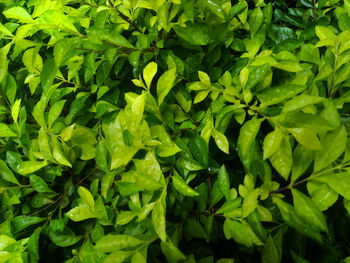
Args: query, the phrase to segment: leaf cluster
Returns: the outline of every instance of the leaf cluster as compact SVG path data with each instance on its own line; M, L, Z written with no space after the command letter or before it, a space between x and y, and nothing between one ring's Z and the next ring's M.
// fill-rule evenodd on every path
M68 263L153 262L213 263L252 262L274 263L285 262L350 262L350 62L350 0L302 0L292 1L236 0L0 0L0 262L9 263L62 262Z

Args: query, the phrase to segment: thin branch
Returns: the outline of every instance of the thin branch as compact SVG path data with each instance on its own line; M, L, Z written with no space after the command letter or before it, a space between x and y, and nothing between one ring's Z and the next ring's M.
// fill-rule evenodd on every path
M109 4L114 8L115 8L118 13L123 20L130 24L133 28L140 33L144 33L138 28L139 27L132 22L134 21L132 21L120 11L116 8L110 0L108 0Z

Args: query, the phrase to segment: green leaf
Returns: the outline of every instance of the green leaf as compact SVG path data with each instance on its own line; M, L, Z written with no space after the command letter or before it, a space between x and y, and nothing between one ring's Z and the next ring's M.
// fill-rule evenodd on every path
M0 25L0 32L7 36L12 37L13 37L13 35L1 22Z
M12 131L8 126L9 125L3 124L5 123L0 123L0 138L3 137L17 137L17 134Z
M136 217L138 213L133 211L125 211L121 212L117 215L116 224L119 225L124 225L128 223Z
M270 161L272 165L282 177L287 181L292 167L293 162L291 145L290 144L289 140L286 138L284 138L281 143L279 148L276 151L270 158Z
M96 148L96 157L95 155L96 164L99 168L100 169L107 172L109 170L108 166L107 157L107 151L105 147L105 145L103 141L99 141L99 142Z
M167 237L166 230L166 217L165 219L166 213L166 201L165 203L166 197L166 187L165 187L161 196L154 208L151 215L154 229L157 234L161 240L162 242L166 242Z
M243 220L242 222L235 221L230 219L226 219L224 225L224 229L225 237L228 239L233 238L237 243L249 246L252 246L253 244L258 245L263 245L263 244L255 234L253 230L251 229L250 225Z
M311 129L299 128L296 128L292 129L288 129L288 130L300 144L304 146L305 148L313 150L322 150L322 147L320 142L315 132L314 133Z
M46 160L44 161L26 161L21 163L17 169L17 172L22 175L25 175L33 173L37 171L46 166L47 166L47 162Z
M11 237L4 235L0 235L0 247L1 251L9 245L14 244L12 243L16 243L16 239L14 239Z
M107 234L109 235L104 236L100 239L98 241L96 244L96 248L104 253L108 253L116 251L127 248L132 248L140 245L144 243L145 242L141 240L129 235L125 235L121 234L117 235Z
M268 158L274 153L276 152L280 145L282 140L283 140L283 135L281 131L278 127L275 127L275 130L267 135L266 136L263 143L263 158L264 160Z
M72 221L77 222L85 220L90 218L94 218L96 217L94 213L92 212L88 206L84 205L80 205L80 206L73 208L66 213L66 214Z
M40 177L33 174L31 175L30 176L30 183L37 192L42 193L50 193L54 192L54 191L50 189L46 182Z
M220 150L227 154L229 154L229 144L226 136L225 135L214 128L212 130L212 135L214 139L216 144Z
M321 170L329 165L333 162L344 152L346 145L347 134L344 126L340 126L340 127L321 138L322 150L316 152L314 167L314 173Z
M95 206L95 202L93 197L91 193L84 187L80 186L78 189L78 193L80 197L81 197L85 204L86 203L88 205L92 212L93 211L94 211Z
M311 44L306 44L301 46L301 49L298 55L299 60L316 64L320 64L320 54L318 48L317 48Z
M10 43L0 48L0 82L2 82L5 78L7 74L8 68L8 64L7 55L11 47L12 43Z
M324 101L324 98L320 97L313 96L307 95L302 94L302 95L297 96L286 103L283 108L283 112L289 112L299 110L309 106L312 105L316 104L322 101Z
M248 121L244 124L240 130L240 131L237 143L238 152L241 159L245 157L248 153L250 148L254 141L259 131L261 124L264 119L259 119L255 118L253 119Z
M172 178L173 184L175 189L180 193L186 196L194 197L199 195L199 193L194 190L186 184L186 183L180 175L174 170L174 174Z
M253 12L251 14L249 18L249 25L251 36L253 37L258 30L262 24L264 16L263 13L259 7L257 8L255 8Z
M28 251L31 256L31 258L35 260L39 260L39 237L42 230L41 226L40 228L39 226L38 229L37 227L32 235L31 233L30 239L29 237L27 249Z
M217 182L218 182L219 187L221 191L225 196L227 200L229 200L230 184L229 176L228 175L225 165L222 165L219 171L218 176Z
M13 119L16 124L18 124L18 118L20 109L21 99L17 100L16 100L11 109L11 114Z
M186 259L186 257L178 248L169 237L168 237L166 241L161 241L161 250L169 262L178 262Z
M221 5L215 2L210 0L206 0L205 2L207 6L208 6L210 11L217 16L222 19L225 19L226 15L225 11L224 10Z
M111 165L110 169L113 170L118 168L130 162L131 160L138 150L137 148L133 147L123 146L119 146L113 154L111 158Z
M54 59L49 59L45 61L40 77L41 77L41 84L42 88L44 91L50 87L53 83L54 79L55 79L56 75L58 69Z
M132 251L116 251L118 252L114 252L110 254L109 255L109 256L104 259L103 263L121 263L126 261L134 252Z
M42 98L35 106L32 114L37 123L45 130L46 130L46 123L44 115L44 105Z
M172 88L174 84L174 82L176 78L176 68L172 68L162 74L157 83L157 88L158 104L159 106L163 102L165 98Z
M195 160L199 162L204 168L207 168L209 163L209 152L208 147L205 140L200 136L196 136L195 138L190 138L189 143L188 145Z
M229 200L224 203L216 212L216 214L223 214L231 212L240 206L241 204L242 199L239 197L233 200Z
M204 24L194 23L188 23L185 28L179 27L180 26L175 26L173 27L177 35L181 38L190 43L194 45L207 45L211 40L211 38L208 32L208 28Z
M249 215L257 208L258 202L259 191L256 189L253 191L249 192L247 196L244 197L242 207L243 213L242 217L246 217Z
M334 41L335 43L336 38L335 34L327 27L321 26L316 26L316 34L322 42L322 40Z
M314 158L314 151L307 149L301 145L299 145L294 149L293 156L292 177L292 182L294 182L305 172L312 162Z
M200 82L201 82L205 85L210 86L211 84L210 78L207 73L206 73L202 71L198 71L198 75Z
M80 240L82 239L82 236L76 236L72 229L71 229L68 227L64 227L64 229L63 231L57 230L53 230L49 232L49 236L52 242L56 245L60 247L69 247L75 244Z
M11 18L19 20L19 21L28 23L32 22L32 20L31 16L24 8L19 6L17 6L10 8L3 12L6 18Z
M57 101L55 104L54 103L50 109L48 117L48 124L50 128L52 125L57 119L60 115L62 111L65 104L66 100L60 100L62 101Z
M247 82L245 86L245 89L252 90L259 82L263 80L265 76L268 72L270 68L269 64L262 64L264 65L257 66L253 66L249 67L250 71L249 76Z
M322 213L313 202L310 198L305 195L297 190L293 188L292 191L294 205L296 213L306 222L311 225L315 226L317 228L321 231L325 231L326 232L328 231L326 219Z
M322 241L322 237L318 229L313 226L308 224L302 220L295 210L294 207L285 202L278 198L274 198L274 201L277 205L281 213L283 219L288 225L292 227L299 232L319 242L320 244Z
M350 173L348 172L344 172L342 173L332 174L313 178L313 180L320 182L326 183L333 189L342 196L347 199L350 199Z
M20 185L20 184L17 179L12 172L8 167L6 163L2 160L0 160L0 172L1 178L9 182L11 182L15 184Z
M278 251L274 242L273 238L269 235L262 251L262 255L261 253L262 258L261 259L262 263L279 263L280 261L280 259Z
M146 85L148 89L149 90L151 86L151 83L155 75L156 75L158 66L157 65L155 62L151 62L144 68L143 73L143 78L145 81Z
M348 15L349 17L350 15L350 1L348 0L344 0L344 7Z
M47 219L45 218L44 218L33 216L29 216L21 215L13 218L11 222L14 229L14 233L17 233L31 226L39 223Z
M316 205L319 210L324 211L326 210L335 203L338 199L338 193L336 192L326 184L314 181L309 181L307 184L307 188L309 193L312 198L313 203Z
M256 95L261 102L262 102L264 106L268 106L272 105L277 104L287 99L295 97L295 96L303 91L307 88L307 86L288 84L287 84L276 87L269 88Z
M53 153L52 153L55 160L60 164L70 167L72 167L72 165L67 158L62 149L61 144L56 138L52 138L53 146Z
M196 104L202 102L208 95L210 91L208 90L203 90L205 91L201 91L198 93L197 94L195 98L193 103Z

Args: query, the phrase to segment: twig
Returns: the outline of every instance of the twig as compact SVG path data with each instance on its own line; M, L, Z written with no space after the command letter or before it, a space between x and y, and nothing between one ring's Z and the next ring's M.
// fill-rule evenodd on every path
M123 20L130 24L133 28L140 33L144 33L138 28L139 27L132 22L134 21L132 21L120 11L116 8L110 0L108 0L109 4L114 8L115 8L118 13Z
M313 8L314 14L314 19L316 22L317 18L317 13L316 0L313 1L313 6L314 10Z

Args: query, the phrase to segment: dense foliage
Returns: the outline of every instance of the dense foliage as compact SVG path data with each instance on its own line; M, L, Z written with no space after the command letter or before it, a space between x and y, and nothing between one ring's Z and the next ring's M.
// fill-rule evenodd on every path
M303 0L293 1L235 0L0 0L0 262L81 262L85 263L116 262L199 262L203 263L256 262L270 263L287 262L350 262L350 73L350 0Z

